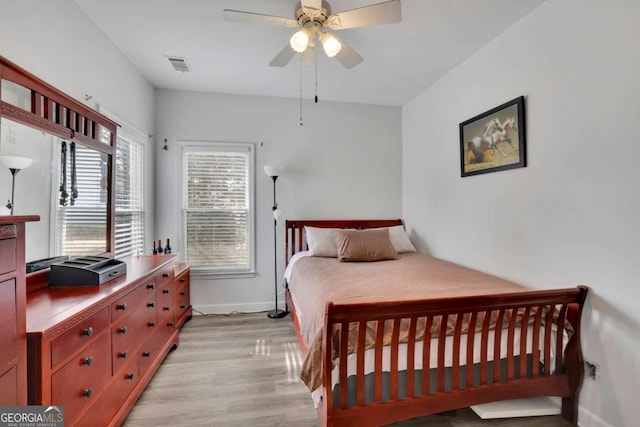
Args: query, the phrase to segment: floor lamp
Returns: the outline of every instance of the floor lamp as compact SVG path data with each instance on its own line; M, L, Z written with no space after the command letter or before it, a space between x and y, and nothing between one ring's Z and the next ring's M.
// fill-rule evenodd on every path
M268 312L268 317L274 319L281 318L287 315L287 312L278 308L278 285L277 262L277 222L280 212L278 209L276 199L276 181L278 177L283 172L283 168L276 166L266 165L264 168L265 173L272 178L273 182L273 208L272 206L274 222L274 279L275 301L275 309Z
M13 156L0 156L0 162L10 169L12 176L12 185L11 198L8 202L6 206L10 211L10 215L14 215L14 205L15 183L15 177L17 173L21 170L26 168L32 164L33 159L25 157Z

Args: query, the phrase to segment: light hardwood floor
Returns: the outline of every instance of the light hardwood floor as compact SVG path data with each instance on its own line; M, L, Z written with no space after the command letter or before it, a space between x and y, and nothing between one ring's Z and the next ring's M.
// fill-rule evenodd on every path
M265 313L252 314L236 314L228 316L196 316L184 326L180 334L180 346L170 353L124 423L125 427L227 426L232 427L269 426L293 426L297 427L318 426L317 415L306 386L298 380L298 373L302 362L290 316L276 320L267 318ZM411 426L488 426L565 427L570 425L557 416L498 420L482 420L468 408L445 415L434 415L395 424L396 427Z

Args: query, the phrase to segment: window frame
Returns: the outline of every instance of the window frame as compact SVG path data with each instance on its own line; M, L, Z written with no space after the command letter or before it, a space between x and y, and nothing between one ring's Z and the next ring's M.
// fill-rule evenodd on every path
M150 254L151 252L146 250L149 246L150 226L153 222L151 216L153 208L152 198L151 194L155 191L152 187L152 175L154 166L149 164L149 151L151 147L149 140L152 136L143 132L133 125L107 108L103 105L98 105L98 111L106 117L115 122L119 125L116 137L115 148L112 158L115 166L117 160L117 154L118 140L122 138L142 145L143 154L142 157L143 169L141 177L143 184L142 211L143 224L142 249L141 255ZM112 256L115 257L116 249L116 243L115 234L117 210L115 197L114 199L113 212L113 246L111 249ZM114 192L117 191L117 172L114 166L113 174Z
M120 257L132 255L142 255L146 253L147 241L146 243L147 229L147 214L148 208L147 197L145 197L147 184L147 166L145 161L147 153L147 140L140 134L138 135L129 128L123 126L123 129L117 134L116 151L114 155L114 161L116 162L115 179L115 186L116 196L114 206L114 247L112 251L114 256ZM124 212L118 210L118 179L117 172L118 152L121 148L121 143L123 140L130 144L138 145L140 152L137 154L141 157L142 171L137 171L137 168L129 168L130 171L135 169L138 174L138 179L142 181L140 198L141 206L140 210L131 209L127 212L135 212L140 215L141 223L141 232L142 234L139 248L140 252L121 254L117 254L118 246L117 232L119 212Z
M256 277L256 232L255 221L256 215L255 166L256 144L251 142L192 141L177 141L177 145L181 151L178 160L178 185L180 202L175 218L179 218L181 234L179 240L179 244L181 261L188 262L186 257L187 239L186 221L187 203L187 180L185 174L185 154L192 152L210 153L215 152L248 152L248 181L249 189L248 212L248 234L247 239L249 246L248 254L249 258L248 269L222 269L211 266L189 266L192 276L216 278L226 277L235 278Z

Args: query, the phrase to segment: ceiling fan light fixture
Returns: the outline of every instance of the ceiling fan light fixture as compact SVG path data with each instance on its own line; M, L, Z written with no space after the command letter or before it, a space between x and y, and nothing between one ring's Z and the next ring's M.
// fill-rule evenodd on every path
M307 47L309 43L309 37L305 30L299 30L291 37L290 41L290 45L293 50L299 53L304 52Z
M327 56L331 58L337 55L340 51L342 47L341 43L331 34L325 32L320 36L320 40L323 46L323 48Z

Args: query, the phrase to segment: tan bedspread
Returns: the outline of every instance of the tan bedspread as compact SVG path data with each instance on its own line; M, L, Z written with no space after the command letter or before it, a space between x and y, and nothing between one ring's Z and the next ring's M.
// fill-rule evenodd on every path
M299 315L300 330L305 345L309 350L302 367L301 378L312 392L321 385L322 341L322 331L326 304L331 301L335 303L354 303L409 300L517 292L526 288L505 280L426 255L407 253L395 260L366 263L352 263L340 262L334 258L306 257L297 261L288 284L292 298Z

